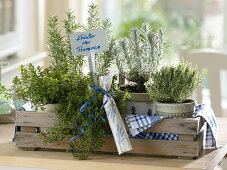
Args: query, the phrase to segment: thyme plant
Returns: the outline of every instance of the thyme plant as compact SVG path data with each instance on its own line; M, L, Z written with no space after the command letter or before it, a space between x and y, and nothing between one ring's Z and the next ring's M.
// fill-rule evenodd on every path
M123 38L118 41L114 47L113 52L113 56L114 54L116 60L116 64L121 74L127 79L132 82L136 82L137 86L137 92L145 92L145 87L144 83L148 81L152 74L158 69L163 53L165 49L164 44L163 29L159 29L153 32L149 24L144 24L139 28L135 28L130 31L128 38Z
M182 62L175 66L165 66L163 67L158 71L154 73L152 79L150 83L147 83L147 89L150 96L155 100L159 102L168 103L182 103L187 101L188 97L190 97L198 85L200 84L201 78L196 69L196 68L191 67L193 66L189 63L184 63Z

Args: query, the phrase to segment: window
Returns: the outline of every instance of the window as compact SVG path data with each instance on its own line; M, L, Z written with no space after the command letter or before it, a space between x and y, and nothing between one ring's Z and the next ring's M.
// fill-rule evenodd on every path
M15 53L20 49L21 45L20 45L17 31L16 20L16 11L17 13L16 6L17 8L16 0L0 0L0 58L5 57L6 57Z

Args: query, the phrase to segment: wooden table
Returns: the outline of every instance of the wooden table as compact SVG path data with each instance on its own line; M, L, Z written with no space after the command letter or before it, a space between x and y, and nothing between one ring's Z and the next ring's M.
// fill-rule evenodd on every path
M14 125L10 124L0 125L0 166L9 166L26 167L35 168L58 169L66 169L71 170L75 169L82 170L115 170L113 169L122 170L132 170L136 169L143 170L178 170L182 169L201 170L199 169L213 170L216 166L223 158L227 152L227 118L218 118L219 129L218 136L218 142L224 147L214 150L215 149L204 150L202 154L198 159L192 160L179 159L173 158L151 157L133 156L101 154L94 154L90 156L88 160L83 161L75 160L72 157L70 153L61 152L41 151L25 151L19 150L11 140L13 135Z

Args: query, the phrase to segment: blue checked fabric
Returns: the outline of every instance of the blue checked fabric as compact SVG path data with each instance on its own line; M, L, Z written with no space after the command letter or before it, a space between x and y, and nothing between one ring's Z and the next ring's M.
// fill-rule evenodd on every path
M158 133L144 132L140 132L142 133L137 134L139 135L133 136L130 134L129 133L129 138L142 139L149 139L164 140L178 140L178 136L177 134L167 133Z
M199 105L196 105L195 108L194 117L198 117L201 116L207 123L206 140L206 147L213 147L217 148L217 121L214 113L211 107L207 105L203 104Z
M157 116L137 115L126 115L125 119L127 125L129 129L129 135L131 138L142 139L147 139L168 140L178 140L178 136L177 134L165 133L156 133L142 132L145 130L151 127L165 117ZM206 141L206 147L217 147L216 137L217 129L217 124L214 112L210 106L203 104L195 106L194 117L198 117L200 116L207 122Z
M129 136L130 138L143 139L148 139L167 140L178 140L178 136L177 134L167 133L160 133L142 132L145 130L154 125L158 122L164 118L161 116L155 116L137 115L126 115L125 119L129 129Z
M135 136L141 132L142 132L155 124L160 121L163 117L159 116L154 116L138 115L126 115L125 119L129 129L130 134L133 136Z

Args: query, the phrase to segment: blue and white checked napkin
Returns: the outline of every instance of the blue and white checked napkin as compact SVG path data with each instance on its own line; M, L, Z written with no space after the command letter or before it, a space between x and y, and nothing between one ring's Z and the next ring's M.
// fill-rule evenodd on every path
M130 137L134 138L145 139L149 139L170 140L178 140L178 136L177 134L165 133L156 133L142 132L145 130L151 127L158 122L164 118L165 117L157 116L137 115L126 115L125 119L129 129L130 135ZM198 117L200 116L207 122L206 141L206 147L217 147L216 135L217 131L217 124L214 112L210 106L203 104L201 105L197 105L195 106L194 117Z
M217 148L217 121L214 113L211 107L207 105L203 104L199 105L196 105L195 108L194 117L199 117L199 116L203 118L207 123L206 140L206 147L213 147Z
M162 119L164 118L160 116L154 116L138 115L127 115L125 118L127 124L131 135L134 136L135 136L140 133L152 126L158 122Z
M165 140L178 140L178 136L177 134L167 133L160 133L144 132L140 132L142 133L137 134L139 135L133 136L129 134L129 138L140 139L147 139L152 140L150 139Z

